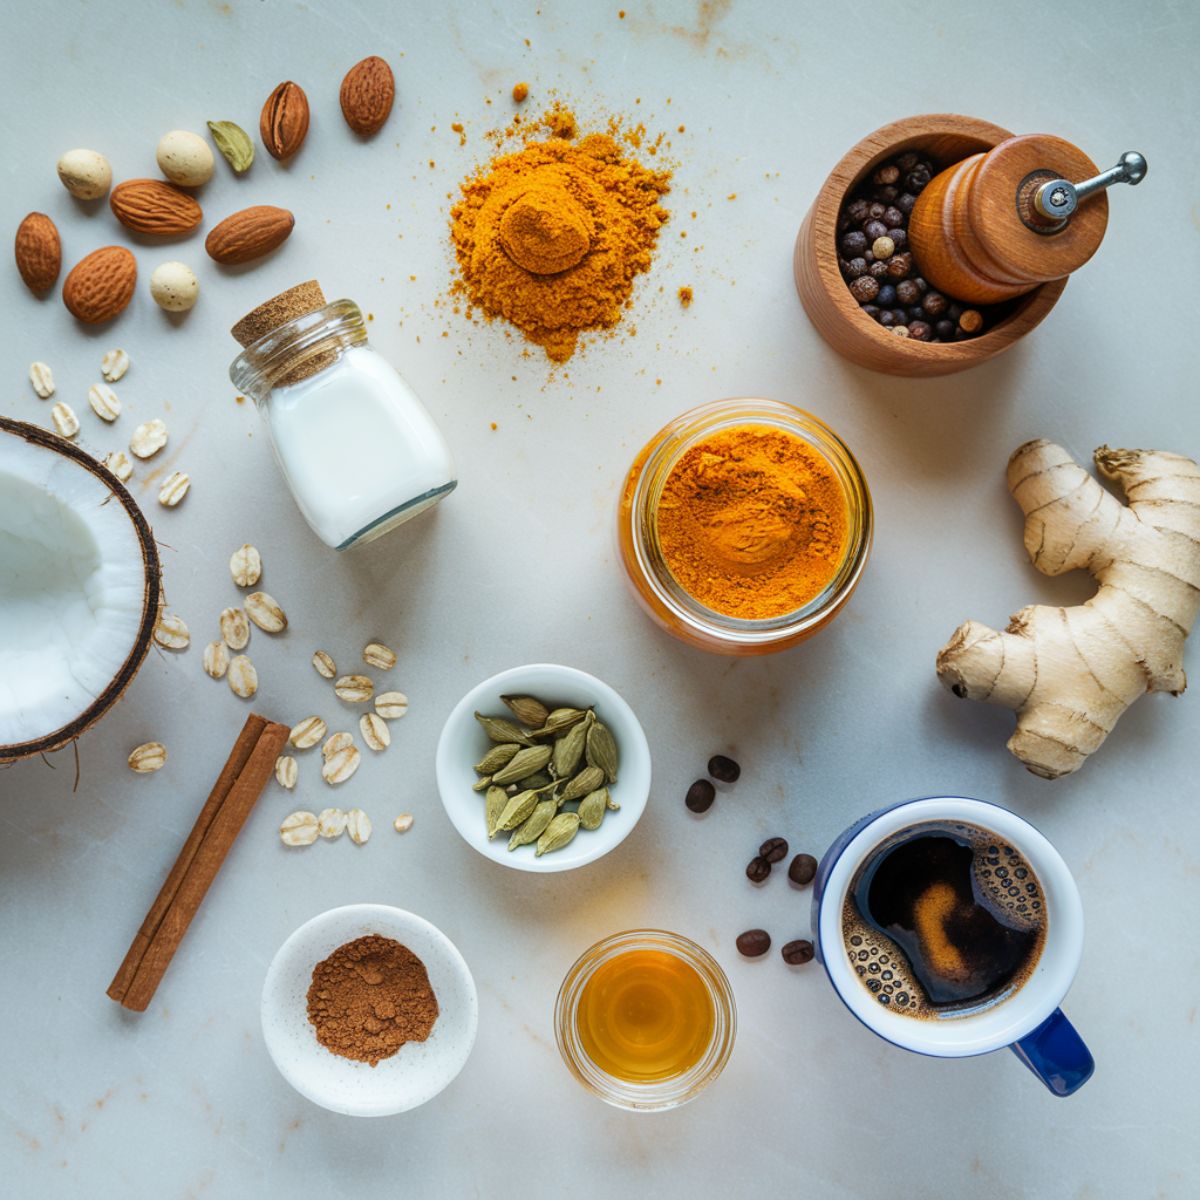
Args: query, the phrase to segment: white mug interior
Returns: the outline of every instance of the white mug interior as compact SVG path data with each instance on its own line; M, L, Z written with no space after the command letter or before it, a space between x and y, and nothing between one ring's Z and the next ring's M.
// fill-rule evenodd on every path
M962 797L934 797L904 803L883 812L855 835L830 869L820 902L818 932L825 968L839 996L856 1017L886 1040L914 1052L943 1057L966 1057L1005 1047L1030 1033L1053 1013L1068 991L1081 959L1083 932L1082 905L1076 884L1059 852L1032 825L998 805ZM1040 956L1028 980L1012 995L976 1013L940 1018L905 1016L880 1004L863 984L850 963L842 937L842 913L849 889L860 866L882 842L903 830L930 822L963 822L992 832L1022 853L1042 885L1047 918L1046 933Z

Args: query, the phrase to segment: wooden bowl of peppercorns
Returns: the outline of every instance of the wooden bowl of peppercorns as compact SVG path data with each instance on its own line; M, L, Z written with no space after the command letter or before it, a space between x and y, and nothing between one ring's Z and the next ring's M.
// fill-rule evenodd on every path
M817 331L839 354L869 369L902 376L923 377L953 373L978 364L1006 350L1041 322L1060 297L1067 278L1050 281L1009 303L980 310L930 291L905 244L904 230L914 197L934 174L973 154L984 152L1013 136L1008 130L988 122L954 113L911 117L884 126L858 142L836 165L815 199L799 230L794 251L794 275L801 303ZM848 203L875 183L875 195L886 201L886 219L874 225L847 215ZM895 310L874 305L867 289L885 289L888 300L899 287ZM851 233L864 242L860 259L848 259L841 242ZM871 249L878 244L890 254L878 263ZM886 226L900 212L899 230ZM902 301L910 290L914 303L905 309Z

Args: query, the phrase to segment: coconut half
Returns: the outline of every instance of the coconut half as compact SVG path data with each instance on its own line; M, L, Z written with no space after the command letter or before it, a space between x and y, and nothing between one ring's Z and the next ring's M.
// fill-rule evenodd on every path
M159 604L159 559L150 527L128 490L100 463L71 442L32 425L0 416L0 763L59 748L89 728L119 699L148 653Z

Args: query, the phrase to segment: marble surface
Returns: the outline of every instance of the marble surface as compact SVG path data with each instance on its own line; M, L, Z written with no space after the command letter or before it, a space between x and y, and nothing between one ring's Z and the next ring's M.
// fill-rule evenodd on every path
M184 654L152 654L123 703L79 744L79 788L70 751L0 772L0 1152L6 1197L75 1197L748 1195L783 1188L821 1196L1187 1197L1198 1194L1196 766L1200 697L1142 699L1082 774L1048 786L1004 753L1009 714L949 698L933 679L933 653L967 615L996 624L1026 602L1083 599L1088 579L1045 580L1026 563L1002 465L1017 443L1044 434L1085 457L1101 442L1198 452L1192 283L1200 263L1200 178L1194 144L1200 26L1189 4L973 3L890 11L722 2L575 4L202 3L18 5L4 4L2 227L39 208L60 221L69 258L123 236L103 206L77 206L56 184L54 160L71 145L106 151L120 179L154 172L153 145L165 130L231 118L252 129L264 96L284 77L301 81L315 104L309 144L289 168L260 157L245 180L219 168L202 198L211 220L248 202L294 208L298 227L283 251L255 268L217 269L193 240L137 247L143 278L133 309L110 329L77 329L57 300L31 301L10 268L0 272L2 410L48 424L48 410L24 381L30 359L47 360L96 452L121 444L137 421L163 415L173 439L153 470L187 469L195 483L180 509L161 512L144 467L135 486L163 545L166 591L198 642ZM889 1048L848 1017L818 968L738 960L733 936L761 924L781 941L808 934L808 899L777 878L755 891L741 870L762 837L778 834L816 854L853 818L889 800L942 790L1001 800L1045 830L1077 874L1089 923L1082 967L1065 1007L1096 1053L1097 1075L1074 1100L1054 1100L1007 1053L947 1064ZM853 141L888 119L942 109L1066 136L1105 163L1136 147L1151 163L1146 184L1113 196L1109 238L1043 326L1012 354L968 374L927 383L875 377L836 358L805 321L791 284L791 240L826 172ZM678 646L637 612L615 566L611 530L617 485L636 450L664 422L692 404L737 393L774 396L812 409L839 430L865 466L879 514L874 558L846 614L809 645L766 661L729 662ZM472 327L448 303L447 195L485 157L516 80L530 82L534 107L556 88L587 124L621 112L668 133L675 217L620 337L591 347L555 376L500 328ZM266 585L292 618L286 638L254 637L261 711L284 720L339 710L307 662L318 644L348 663L371 636L400 650L394 680L413 700L388 754L370 758L338 799L375 817L375 838L286 851L274 828L291 808L328 800L310 760L294 798L273 787L259 803L148 1013L128 1015L103 993L246 712L200 669L200 647L235 596L225 562L245 539L263 549ZM230 323L264 297L310 276L373 313L372 342L403 370L453 440L463 483L438 511L343 559L309 534L274 469L260 419L229 387ZM460 947L480 985L479 1041L462 1075L424 1109L377 1122L339 1117L303 1101L272 1068L258 1030L258 1001L267 962L290 931L325 908L361 900L400 905L431 919ZM631 700L654 754L654 793L636 833L601 863L567 875L527 876L484 862L451 828L434 793L433 750L444 714L485 674L528 660L563 661L600 675ZM728 969L739 1005L739 1039L726 1074L696 1104L662 1116L633 1116L602 1106L569 1078L553 1044L551 1013L558 982L578 953L604 934L635 925L669 927L701 941ZM342 72L370 52L395 65L399 106L382 136L362 144L344 129L335 99ZM144 285L154 264L173 257L192 263L203 279L200 305L182 320L157 312ZM85 405L103 351L117 343L133 355L118 426L104 429ZM684 811L681 795L714 749L736 754L745 774L702 821ZM123 765L130 747L152 737L170 747L167 769L139 779ZM402 839L389 826L406 809L416 824Z

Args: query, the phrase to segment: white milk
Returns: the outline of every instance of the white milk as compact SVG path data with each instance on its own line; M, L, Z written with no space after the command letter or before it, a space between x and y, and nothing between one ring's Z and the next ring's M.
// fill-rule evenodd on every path
M326 544L341 549L373 539L436 503L456 486L455 467L446 442L419 398L393 367L366 344L345 349L338 362L293 385L275 388L263 408L278 460L302 512L312 529Z

